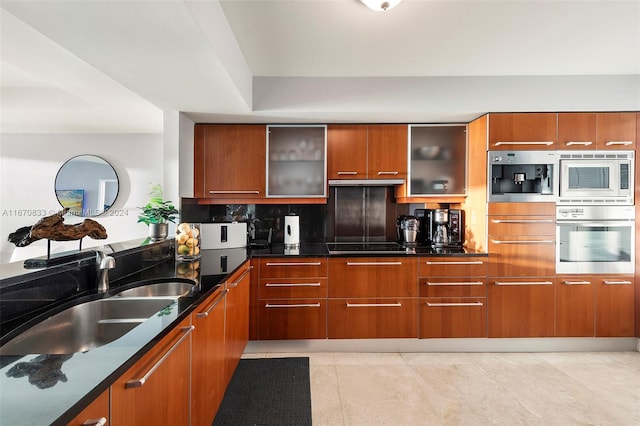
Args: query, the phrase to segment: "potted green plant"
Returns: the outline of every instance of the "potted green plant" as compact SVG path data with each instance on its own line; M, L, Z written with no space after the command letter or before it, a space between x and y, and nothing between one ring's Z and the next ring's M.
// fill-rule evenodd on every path
M149 201L144 207L141 207L142 212L138 217L138 223L146 223L149 227L149 237L154 241L166 238L168 234L168 222L174 222L179 212L171 202L163 199L163 192L162 188L158 183L150 186Z

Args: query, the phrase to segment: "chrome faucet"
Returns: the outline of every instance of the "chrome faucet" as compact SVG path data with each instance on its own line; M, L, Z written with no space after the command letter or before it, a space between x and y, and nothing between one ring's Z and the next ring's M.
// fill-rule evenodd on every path
M97 289L99 293L103 293L109 291L109 281L108 270L115 268L115 259L101 251L96 251L96 261L98 269Z

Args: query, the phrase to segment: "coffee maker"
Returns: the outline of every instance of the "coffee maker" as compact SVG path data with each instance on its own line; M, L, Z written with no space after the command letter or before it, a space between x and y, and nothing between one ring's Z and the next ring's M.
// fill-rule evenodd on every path
M459 248L463 246L464 240L464 211L459 209L437 208L439 209L415 209L415 215L419 221L419 227L418 240L421 245L426 245L438 248Z

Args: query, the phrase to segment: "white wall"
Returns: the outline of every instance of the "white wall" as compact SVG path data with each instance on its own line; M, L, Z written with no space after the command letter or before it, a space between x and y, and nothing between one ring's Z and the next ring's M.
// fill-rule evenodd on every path
M54 192L54 182L58 170L66 160L76 155L89 154L100 156L112 164L118 175L120 186L118 197L111 210L105 215L93 218L106 228L108 235L107 240L93 240L87 237L83 241L83 248L148 236L147 225L137 223L138 208L147 203L149 183L164 184L167 177L164 170L163 134L2 134L0 142L0 263L21 260L46 254L46 241L38 241L24 248L17 248L7 241L8 235L20 227L33 225L41 217L61 209ZM78 242L52 242L52 252L78 249ZM71 224L82 222L83 218L67 215L64 223ZM179 199L170 199L178 205Z

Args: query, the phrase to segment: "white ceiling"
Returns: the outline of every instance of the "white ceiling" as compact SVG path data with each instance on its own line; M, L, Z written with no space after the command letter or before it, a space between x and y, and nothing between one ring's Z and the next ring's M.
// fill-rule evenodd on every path
M122 0L0 0L1 71L0 114L1 133L162 133L162 111L182 111L198 122L464 122L490 111L640 110L640 0L611 1L537 0L486 1L482 0L406 0L389 12L372 12L357 0Z

